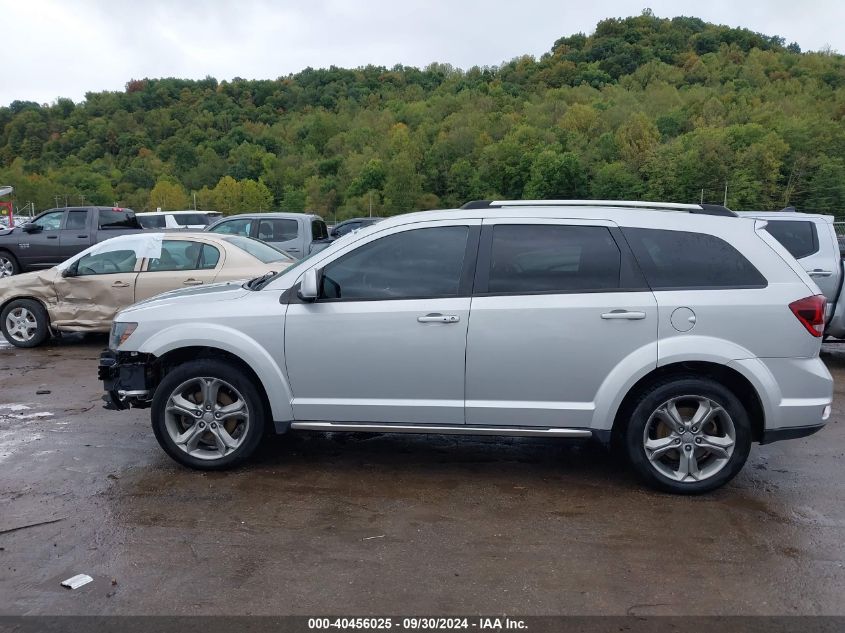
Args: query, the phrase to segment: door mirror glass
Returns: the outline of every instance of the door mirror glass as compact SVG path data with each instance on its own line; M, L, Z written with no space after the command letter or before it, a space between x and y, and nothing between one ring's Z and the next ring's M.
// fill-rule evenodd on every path
M298 294L301 299L307 301L313 301L318 298L319 290L319 275L317 269L309 269L304 274Z
M27 233L34 233L42 230L42 226L29 222L22 225L22 230Z

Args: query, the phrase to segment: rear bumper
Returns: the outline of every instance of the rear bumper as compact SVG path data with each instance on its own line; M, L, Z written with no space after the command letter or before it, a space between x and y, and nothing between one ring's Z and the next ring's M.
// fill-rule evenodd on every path
M768 444L779 441L793 439L797 439L809 436L819 431L824 428L825 424L817 424L819 425L788 427L777 429L771 429L764 431L760 444Z
M760 399L764 414L763 444L776 440L766 438L788 439L794 437L801 437L814 433L824 425L829 415L833 397L833 380L826 366L819 357L806 358L758 358L732 361L728 366L738 370L750 380Z

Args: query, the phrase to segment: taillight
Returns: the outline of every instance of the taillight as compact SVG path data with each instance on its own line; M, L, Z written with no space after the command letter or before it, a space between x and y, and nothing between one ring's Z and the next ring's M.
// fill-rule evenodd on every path
M816 337L821 337L824 331L826 299L824 295L814 295L790 303L789 307L795 316L810 333Z

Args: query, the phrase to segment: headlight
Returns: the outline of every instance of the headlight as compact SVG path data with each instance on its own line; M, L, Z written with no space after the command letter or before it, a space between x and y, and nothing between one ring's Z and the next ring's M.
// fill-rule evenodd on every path
M137 327L138 323L128 322L114 322L111 330L109 344L109 348L116 351L131 335Z

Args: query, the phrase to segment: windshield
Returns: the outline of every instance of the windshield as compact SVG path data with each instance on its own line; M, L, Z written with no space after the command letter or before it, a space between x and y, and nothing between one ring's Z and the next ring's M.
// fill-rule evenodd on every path
M263 242L251 238L234 235L223 237L228 242L246 252L266 264L278 262L293 262L294 260L290 255Z

